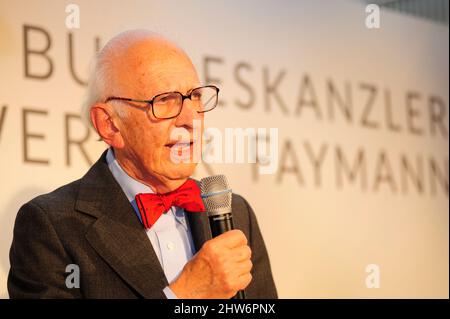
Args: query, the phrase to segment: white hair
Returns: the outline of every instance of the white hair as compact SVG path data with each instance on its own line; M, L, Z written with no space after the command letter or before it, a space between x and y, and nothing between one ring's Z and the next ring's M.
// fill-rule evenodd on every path
M82 116L84 121L93 127L90 116L90 111L93 105L100 102L104 102L108 96L114 94L114 90L116 83L114 76L114 63L118 63L116 57L132 44L146 39L163 38L162 36L154 32L142 29L125 31L119 34L110 40L97 54L92 64L86 93L82 108ZM123 104L116 101L111 101L118 116L122 118L126 117L128 113Z

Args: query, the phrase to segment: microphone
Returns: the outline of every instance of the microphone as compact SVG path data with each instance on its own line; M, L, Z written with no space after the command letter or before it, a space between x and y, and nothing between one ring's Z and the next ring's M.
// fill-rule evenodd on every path
M215 175L203 178L202 178L200 182L201 195L208 215L212 237L216 237L234 228L232 217L232 192L225 175ZM231 299L245 299L245 294L243 290L241 290Z

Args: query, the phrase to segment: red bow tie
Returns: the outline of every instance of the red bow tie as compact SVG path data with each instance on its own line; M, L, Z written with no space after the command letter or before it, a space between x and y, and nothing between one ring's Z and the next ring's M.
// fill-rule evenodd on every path
M141 219L145 228L148 229L152 227L163 213L167 212L172 206L176 206L192 212L204 212L205 208L201 196L200 190L195 181L190 179L175 190L164 194L146 193L141 193L136 195L135 198L140 213Z

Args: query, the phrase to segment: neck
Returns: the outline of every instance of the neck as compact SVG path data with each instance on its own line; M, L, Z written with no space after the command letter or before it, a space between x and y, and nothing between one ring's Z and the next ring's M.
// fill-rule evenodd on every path
M120 152L115 152L115 157L117 161L120 166L129 176L138 181L148 186L156 193L166 193L174 190L181 186L185 181L186 183L187 178L175 179L169 179L159 174L154 174L148 171L141 165L135 163L134 161L130 160Z

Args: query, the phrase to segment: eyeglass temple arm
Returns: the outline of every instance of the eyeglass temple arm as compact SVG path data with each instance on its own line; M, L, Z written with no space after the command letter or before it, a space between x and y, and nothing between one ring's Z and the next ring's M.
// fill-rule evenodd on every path
M108 97L105 101L105 103L110 101L113 100L118 100L127 101L136 102L151 103L151 100L141 100L129 98L119 97L111 96L113 97Z

